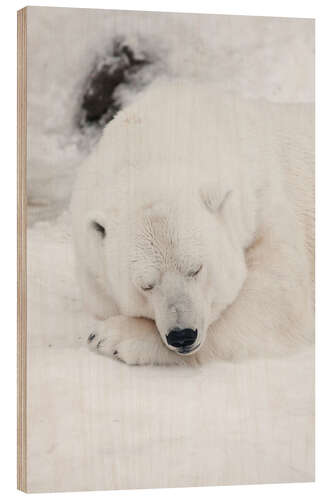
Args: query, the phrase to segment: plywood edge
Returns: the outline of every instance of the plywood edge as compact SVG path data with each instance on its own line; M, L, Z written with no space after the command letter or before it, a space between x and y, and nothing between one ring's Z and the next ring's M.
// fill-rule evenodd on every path
M26 173L27 151L27 9L25 8L17 12L17 192L17 289L17 378L18 388L17 411L17 488L23 491L27 492L27 284L26 221Z

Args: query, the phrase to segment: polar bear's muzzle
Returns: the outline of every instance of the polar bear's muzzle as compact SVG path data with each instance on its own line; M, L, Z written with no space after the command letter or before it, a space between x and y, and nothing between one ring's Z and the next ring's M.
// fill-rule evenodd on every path
M160 283L154 288L151 294L152 316L162 339L167 348L182 356L186 356L194 353L202 346L206 335L206 325L207 321L200 288L195 286L191 287L187 280L178 273L167 272L163 276Z
M167 344L172 347L176 349L178 353L184 355L189 354L198 348L200 344L196 345L196 341L198 336L197 330L189 329L182 329L176 328L168 332L166 336Z

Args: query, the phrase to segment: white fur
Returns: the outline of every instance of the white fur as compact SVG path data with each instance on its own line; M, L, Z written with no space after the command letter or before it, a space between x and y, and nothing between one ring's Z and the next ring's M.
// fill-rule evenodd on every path
M217 86L202 86L180 81L173 82L159 81L142 94L107 126L100 142L80 171L72 199L73 228L79 275L85 305L102 321L90 346L102 352L115 356L130 364L164 364L202 361L212 358L233 359L251 355L288 352L302 341L311 341L313 330L313 110L311 105L276 105L255 101L240 101L230 95L221 96ZM174 327L198 329L197 349L192 356L180 356L166 347L166 333ZM105 227L105 238L95 227ZM191 276L202 266L197 276Z

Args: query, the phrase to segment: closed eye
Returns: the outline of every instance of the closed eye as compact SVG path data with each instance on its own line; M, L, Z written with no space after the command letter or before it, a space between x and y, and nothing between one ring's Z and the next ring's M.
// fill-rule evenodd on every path
M202 269L203 265L200 265L199 267L194 270L191 270L187 275L187 276L192 278L198 275Z
M141 287L143 291L148 291L153 289L155 285L153 284L149 284Z

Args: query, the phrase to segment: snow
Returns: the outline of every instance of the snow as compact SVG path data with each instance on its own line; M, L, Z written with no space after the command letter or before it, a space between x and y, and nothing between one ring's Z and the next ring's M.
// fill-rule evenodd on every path
M28 189L29 211L28 248L28 491L52 491L273 482L309 481L314 479L314 354L311 348L284 359L250 361L238 364L219 362L197 368L130 367L89 352L85 340L96 322L83 310L76 280L68 206L73 181L80 163L98 138L94 129L79 130L75 123L83 84L97 56L103 54L115 36L124 36L132 46L143 44L161 57L159 71L204 80L219 80L222 91L231 91L247 98L260 98L281 102L311 102L314 98L314 26L311 20L139 13L65 9L28 8L29 37L28 42ZM137 91L129 87L118 95L124 102Z

